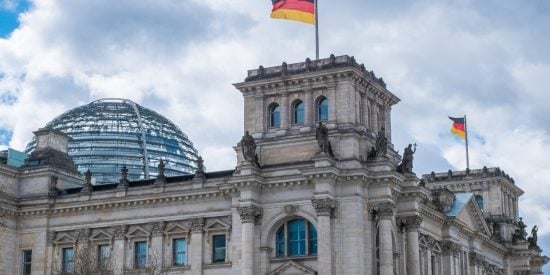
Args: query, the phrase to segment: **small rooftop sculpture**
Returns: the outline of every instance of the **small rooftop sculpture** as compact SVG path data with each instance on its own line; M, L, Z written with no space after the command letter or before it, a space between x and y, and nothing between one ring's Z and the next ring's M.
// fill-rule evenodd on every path
M257 147L254 138L250 135L249 131L246 131L244 136L242 137L241 142L242 151L244 159L249 162L256 166L260 166L259 164L258 157L256 153L256 149Z
M417 146L415 142L414 147L414 149L412 144L409 144L404 150L404 151L401 163L397 166L397 171L401 173L412 173L413 164L414 156L413 156L416 151Z
M334 158L334 157L331 146L328 136L328 128L320 122L319 123L316 129L316 138L318 142L318 144L320 148L320 153L323 154L327 154L329 157Z

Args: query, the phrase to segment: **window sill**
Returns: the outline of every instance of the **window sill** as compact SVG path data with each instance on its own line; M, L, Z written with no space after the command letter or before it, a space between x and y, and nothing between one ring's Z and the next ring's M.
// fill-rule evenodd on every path
M217 263L203 264L203 268L206 269L211 269L224 268L228 268L232 267L232 263L230 262L221 262Z
M298 261L304 261L317 260L317 255L312 255L310 256L301 256L283 257L278 257L270 258L270 262L275 262L273 263L280 262L284 262L289 260Z
M163 267L162 270L164 272L177 271L181 271L190 270L190 266L188 265L180 265L182 266L177 266Z

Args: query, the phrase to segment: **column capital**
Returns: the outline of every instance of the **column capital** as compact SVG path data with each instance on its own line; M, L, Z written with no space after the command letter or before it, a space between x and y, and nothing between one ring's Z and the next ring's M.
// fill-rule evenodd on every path
M254 205L249 205L251 206L247 206L239 207L238 206L237 211L241 218L242 223L254 223L262 217L263 213L263 212L262 208Z
M422 224L423 218L421 217L416 215L414 216L400 217L399 219L405 228L407 232L412 231L417 231L420 226L421 222Z
M461 246L458 244L452 241L443 241L442 244L442 251L444 255L450 255L457 256L459 253L461 249Z
M205 222L205 220L203 217L199 217L191 220L191 232L194 233L202 233Z
M378 204L376 208L376 214L381 218L389 218L393 217L395 211L394 210L394 204L389 202L385 202L385 203Z
M312 199L312 204L316 211L318 216L332 216L333 213L336 208L336 200L331 198L324 198L320 199Z

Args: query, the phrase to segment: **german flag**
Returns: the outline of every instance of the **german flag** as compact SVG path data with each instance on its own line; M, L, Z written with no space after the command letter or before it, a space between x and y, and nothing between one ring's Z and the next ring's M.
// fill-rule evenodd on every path
M314 0L272 0L273 6L271 16L271 18L293 20L311 24L315 24L315 9Z
M451 129L450 128L451 133L452 133L458 136L463 139L465 139L465 133L466 135L465 128L465 119L464 117L458 118L450 117L449 115L449 120L450 118L453 122Z

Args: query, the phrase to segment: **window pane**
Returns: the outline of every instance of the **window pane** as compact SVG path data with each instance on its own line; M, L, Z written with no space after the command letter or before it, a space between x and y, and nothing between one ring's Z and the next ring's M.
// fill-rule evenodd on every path
M226 254L226 240L225 235L214 235L213 238L213 262L225 262Z
M302 101L298 101L294 106L294 123L297 124L303 124L304 122L304 105Z
M62 257L63 262L63 266L62 270L65 272L73 272L74 268L73 269L74 252L73 248L63 248L63 259Z
M186 263L185 258L186 260L186 240L184 239L174 239L173 244L173 249L174 265L185 265Z
M320 102L319 100L318 111L318 120L321 121L328 121L328 100L325 98L323 98Z
M145 242L136 242L135 245L135 267L138 268L142 268L146 267L147 259L147 243Z
M305 255L305 220L294 220L288 223L288 256L301 256Z
M285 237L284 224L279 230L277 233L276 238L276 255L280 257L281 256L285 256Z
M279 128L280 126L281 121L280 120L280 109L279 105L276 105L272 107L270 111L270 126L273 127Z
M99 245L98 248L98 262L99 266L101 269L105 269L109 267L110 250L110 246L108 245Z
M317 255L317 234L316 230L312 224L308 222L309 232L309 254L312 255Z
M33 250L25 250L27 251L23 251L23 256L22 254L23 259L22 268L22 274L25 275L30 275L31 273L32 252L32 251Z

